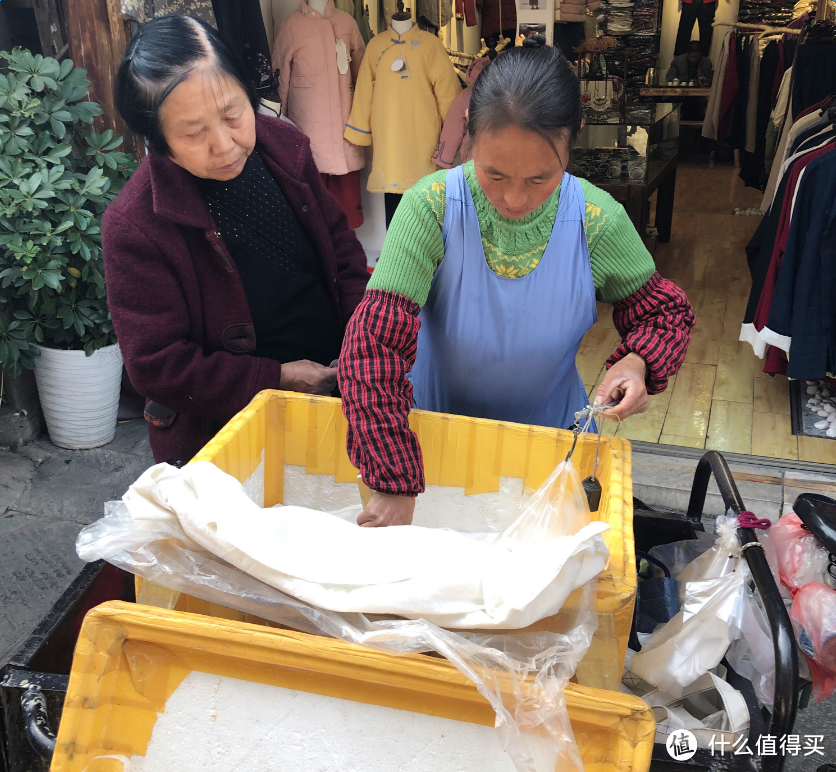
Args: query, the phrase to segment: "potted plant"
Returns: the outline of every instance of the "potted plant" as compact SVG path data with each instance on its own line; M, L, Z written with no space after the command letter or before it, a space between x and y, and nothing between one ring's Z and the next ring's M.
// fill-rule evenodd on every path
M25 368L34 369L41 403L51 440L58 446L73 448L97 447L110 441L115 433L122 364L106 300L100 230L101 214L136 167L130 155L116 151L123 141L110 130L99 133L92 120L103 112L99 105L89 101L87 73L68 60L60 62L22 49L0 53L0 372L16 376Z

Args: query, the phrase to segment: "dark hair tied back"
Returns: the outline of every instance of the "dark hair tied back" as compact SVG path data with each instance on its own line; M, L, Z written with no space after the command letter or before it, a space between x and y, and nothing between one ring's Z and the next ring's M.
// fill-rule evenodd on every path
M254 109L258 110L258 99L242 63L233 53L214 28L199 19L176 15L155 19L142 26L129 43L117 74L114 91L115 104L130 130L145 138L152 152L163 155L170 152L160 125L160 109L164 101L179 84L186 80L196 67L207 62L218 72L232 77L246 92Z
M540 33L536 33L524 38L522 45L523 47L538 48L542 48L546 46L546 37Z
M473 87L469 105L468 133L472 142L486 132L513 126L539 134L556 151L555 138L565 138L571 143L576 139L582 124L581 98L579 82L563 54L556 48L545 45L545 39L540 33L524 40L522 46L507 50L480 73Z

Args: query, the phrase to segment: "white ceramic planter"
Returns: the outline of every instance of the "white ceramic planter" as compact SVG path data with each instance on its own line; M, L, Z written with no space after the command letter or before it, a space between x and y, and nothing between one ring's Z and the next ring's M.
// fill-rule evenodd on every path
M83 449L99 447L111 441L115 435L122 371L122 356L118 345L111 345L97 351L88 358L83 351L69 351L40 347L40 355L35 360L35 374L40 400L51 441L57 446L72 449Z

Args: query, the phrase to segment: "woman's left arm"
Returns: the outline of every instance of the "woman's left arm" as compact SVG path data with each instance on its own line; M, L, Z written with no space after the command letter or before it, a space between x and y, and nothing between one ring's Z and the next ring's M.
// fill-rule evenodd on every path
M646 409L648 395L663 393L670 377L678 371L685 357L695 320L692 308L683 290L656 272L653 260L623 208L600 190L590 191L585 187L588 203L592 193L597 200L587 205L587 226L593 275L598 299L613 304L613 322L623 340L606 361L608 372L593 398L600 403L619 402L608 414L622 419Z
M691 337L691 328L695 322L692 308L683 290L655 271L650 279L638 290L626 298L613 303L613 322L623 340L606 361L608 372L595 394L595 400L605 404L614 401L613 392L617 389L624 394L617 406L607 413L622 419L646 409L647 395L662 393L667 386L668 379L678 371L684 359Z

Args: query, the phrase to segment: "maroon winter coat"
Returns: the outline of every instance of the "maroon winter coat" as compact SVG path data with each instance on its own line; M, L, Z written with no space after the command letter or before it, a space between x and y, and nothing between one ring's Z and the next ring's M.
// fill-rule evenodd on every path
M104 214L102 232L108 300L122 354L132 383L147 400L145 415L156 462L185 463L260 390L280 387L281 363L251 355L256 345L254 329L242 282L191 176L168 158L150 155L142 164ZM368 277L366 257L339 204L324 188L306 137L288 123L260 115L256 118L257 149L322 258L330 298L344 326L363 296Z

